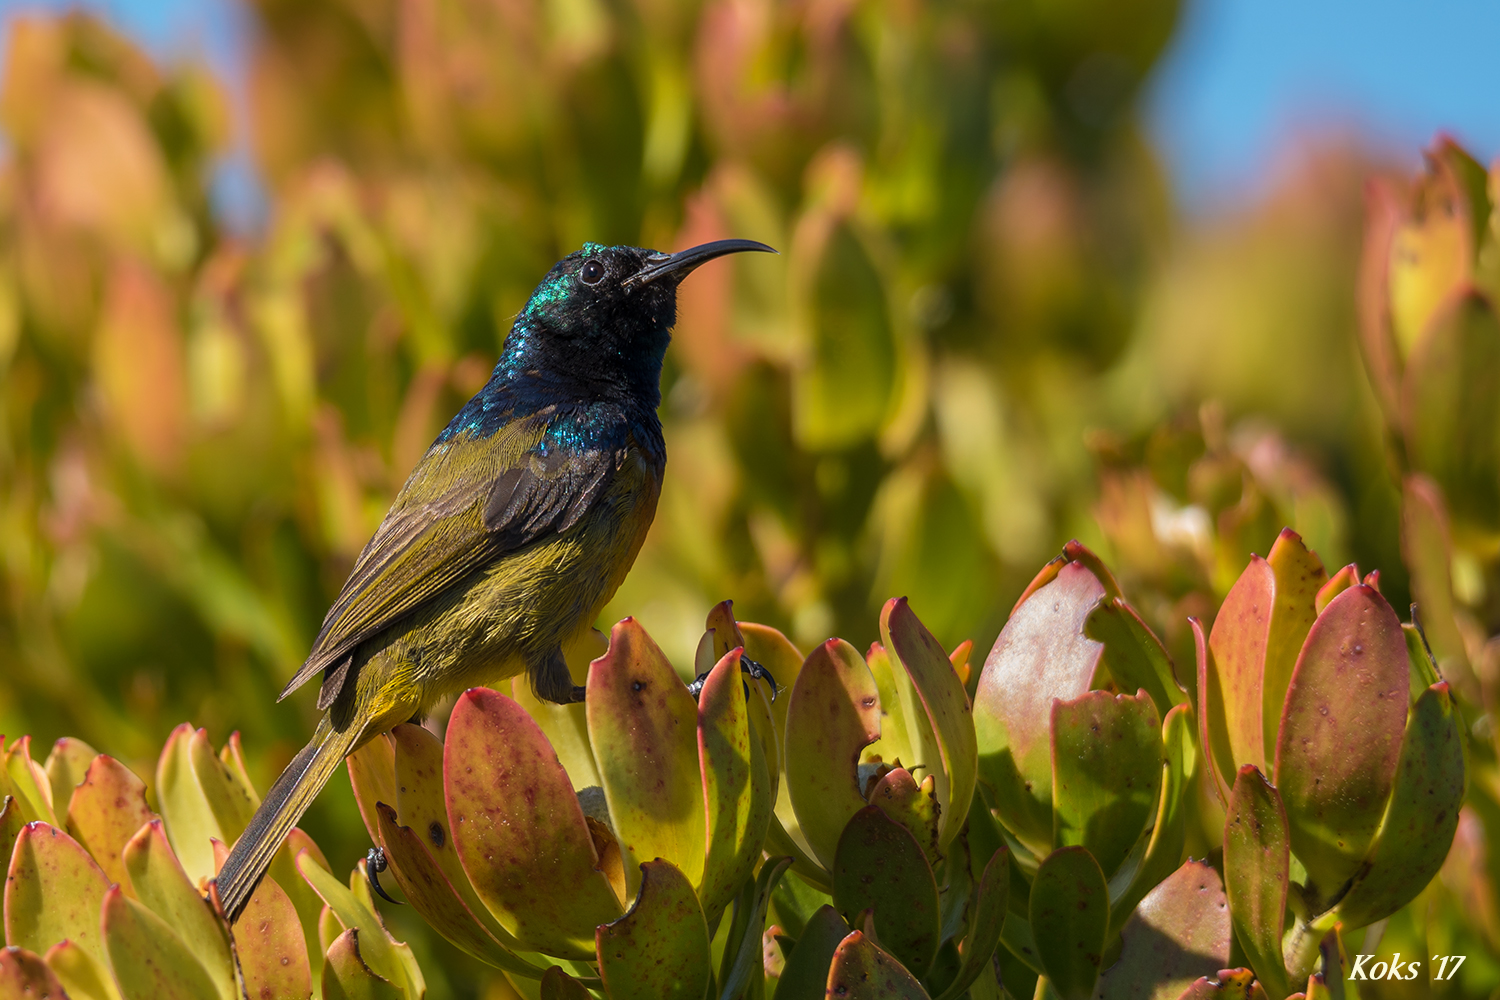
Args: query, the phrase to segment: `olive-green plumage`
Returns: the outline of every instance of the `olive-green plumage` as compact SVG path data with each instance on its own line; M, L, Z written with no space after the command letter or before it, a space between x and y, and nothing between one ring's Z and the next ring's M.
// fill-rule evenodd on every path
M633 248L589 245L555 265L516 320L489 383L454 417L411 474L335 600L307 659L281 696L322 673L318 705L325 713L312 739L279 777L227 859L217 881L222 905L232 921L239 915L285 836L348 753L456 691L527 672L539 696L559 703L582 699L582 689L574 688L560 650L591 626L632 565L654 516L666 453L657 416L661 364L675 315L676 284L697 264L728 252L770 249L748 241L725 240L669 255Z

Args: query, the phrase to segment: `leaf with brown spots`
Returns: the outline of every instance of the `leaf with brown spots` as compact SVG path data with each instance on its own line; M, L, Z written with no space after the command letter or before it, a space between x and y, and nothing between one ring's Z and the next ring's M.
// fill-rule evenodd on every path
M381 733L348 756L345 761L360 814L372 841L379 843L379 820L376 810L376 802L392 803L396 801L394 752L391 734Z
M876 945L863 932L856 930L843 939L835 951L828 973L826 996L838 1000L929 1000L929 996L914 976L893 956Z
M1110 914L1107 884L1097 862L1084 847L1061 847L1042 861L1033 879L1029 907L1030 925L1037 953L1044 970L1062 1000L1087 1000L1092 993L1100 971Z
M146 803L146 784L120 762L106 755L98 755L90 763L81 782L72 789L66 812L69 832L94 858L111 882L126 884L128 880L121 852L129 840L147 823L157 818Z
M154 1000L201 1000L215 995L216 989L212 978L168 924L146 907L125 895L119 886L114 886L105 894L102 924L112 970L127 1000L150 997Z
M224 1000L234 1000L237 994L229 945L224 926L192 884L172 852L159 818L143 826L121 850L123 868L132 891L139 901L170 926L214 982Z
M56 741L43 766L49 782L54 810L59 827L69 828L68 806L75 788L83 781L91 763L99 753L82 740L70 737L62 737Z
M594 928L621 915L621 906L605 876L598 869L599 860L581 808L567 776L537 724L513 701L487 689L475 688L461 695L450 719L444 757L445 788L454 846L478 897L525 948L561 957L588 959L594 955Z
M309 997L312 991L312 975L309 957L295 909L289 897L273 878L267 877L258 885L233 929L236 952L244 977L248 1000L275 1000Z
M585 704L593 750L613 825L623 853L629 893L639 891L639 864L659 857L671 860L694 885L702 881L705 858L706 819L697 741L698 706L657 645L635 619L627 618L613 626L608 653L594 661L590 671Z
M938 887L920 846L905 828L888 817L878 806L869 806L855 813L840 836L834 868L833 903L851 923L864 910L873 908L875 925L881 943L918 977L927 974L940 942L940 916Z
M37 954L25 948L12 946L0 949L0 997L30 1000L66 1000L62 985L54 973Z
M713 980L709 935L703 914L688 878L669 861L658 859L642 865L641 889L631 910L617 920L597 927L596 942L600 973L610 1000L702 1000Z
M65 938L76 942L101 963L107 960L100 934L100 907L110 884L106 876L84 849L65 833L43 822L32 822L22 829L12 852L5 889L4 919L6 943L41 953Z
M1247 960L1275 996L1284 997L1290 990L1282 955L1282 937L1290 873L1288 822L1279 796L1256 767L1246 765L1238 772L1226 816L1224 835L1224 863L1227 897L1236 936Z
M1217 871L1204 862L1189 860L1148 894L1123 928L1121 954L1117 962L1100 976L1096 1000L1174 1000L1200 976L1211 975L1228 963L1231 933L1227 904Z
M851 816L867 805L858 783L857 767L861 750L880 737L878 693L874 677L856 650L841 639L831 639L818 646L808 658L789 697L786 742L786 788L802 832L817 861L832 870L840 836Z

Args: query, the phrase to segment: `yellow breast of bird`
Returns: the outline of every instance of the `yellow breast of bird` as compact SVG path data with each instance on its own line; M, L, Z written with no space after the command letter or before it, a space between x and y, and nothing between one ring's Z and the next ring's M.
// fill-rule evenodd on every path
M627 448L622 463L588 513L567 532L549 536L502 557L461 583L413 620L412 627L370 658L386 660L386 671L404 676L398 686L413 691L424 709L446 694L513 676L591 627L630 569L652 523L660 490L659 472L637 448Z

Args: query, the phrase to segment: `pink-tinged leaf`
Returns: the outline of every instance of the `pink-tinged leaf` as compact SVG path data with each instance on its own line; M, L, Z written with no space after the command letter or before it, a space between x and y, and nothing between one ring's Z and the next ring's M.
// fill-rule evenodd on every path
M1191 616L1188 621L1194 636L1198 690L1198 710L1199 744L1204 750L1204 762L1210 787L1217 795L1221 804L1227 804L1230 792L1225 775L1233 772L1233 759L1230 752L1224 723L1223 696L1212 652L1205 637L1200 619Z
M328 861L312 838L299 828L294 827L287 835L281 847L273 857L268 873L282 888L296 908L310 955L323 953L327 946L318 938L317 923L325 904L299 872L296 859L304 853L315 863L326 870L331 870Z
M1361 580L1357 564L1350 563L1333 574L1322 586L1315 597L1315 612L1320 615L1331 600L1343 591L1359 584Z
M1400 622L1382 596L1363 584L1337 596L1317 620L1307 640L1289 687L1276 756L1276 783L1288 816L1292 848L1321 892L1333 892L1355 873L1379 826L1394 779L1407 713L1410 666Z
M1469 668L1465 645L1455 619L1455 600L1452 588L1452 540L1447 508L1441 489L1427 476L1411 475L1403 483L1401 515L1401 545L1403 560L1411 575L1411 597L1418 604L1420 621L1437 658L1465 670Z
M600 974L610 1000L702 1000L714 980L707 924L692 887L684 874L668 861L657 859L642 865L641 890L631 910L617 920L597 928L596 940Z
M10 1000L67 1000L62 985L56 976L39 955L23 947L12 946L0 949L0 996Z
M707 820L707 853L698 894L706 917L715 921L724 907L730 902L759 859L772 813L771 783L762 748L751 732L739 653L733 649L719 661L706 679L698 700L698 745Z
M880 737L879 702L874 677L855 649L841 639L831 639L816 647L805 663L790 696L787 721L786 785L801 830L820 865L831 870L840 835L850 817L867 805L859 787L857 769L861 749Z
M0 860L8 864L13 852L13 848L27 822L22 818L22 810L15 798L7 794L0 798ZM3 919L3 905L0 905L0 919ZM3 898L3 891L0 891L0 898ZM4 926L0 926L2 932Z
M409 826L398 826L396 812L382 802L378 807L381 824L380 833L391 873L415 910L448 940L463 951L491 965L534 979L542 971L519 958L488 930L494 919L477 899L472 905L457 891L444 870L434 860L428 843ZM506 941L515 940L507 934Z
M1071 564L1072 560L1063 555L1059 555L1051 560L1042 567L1017 599L1009 616L1013 617L1023 604L1036 592L1056 579L1064 567Z
M939 808L940 846L946 847L962 827L977 780L977 742L969 699L943 647L918 619L905 598L889 600L881 612L881 635L891 656L905 669L897 684L907 719L909 743L923 759L910 762L926 764L935 779Z
M160 820L155 819L143 826L122 848L122 867L136 899L169 925L214 982L221 996L229 1000L236 996L233 965L224 925L192 884L171 850Z
M588 959L593 953L594 928L620 916L621 906L605 876L572 785L538 726L516 703L488 689L472 689L460 697L450 720L443 758L450 831L460 860L478 896L502 925L527 948L562 957Z
M379 820L376 810L377 802L396 803L395 753L390 733L381 733L346 757L345 761L360 814L373 843L379 843Z
M67 809L69 832L94 858L111 882L129 884L121 852L126 844L144 825L156 818L146 802L144 782L120 762L106 755L98 755L90 762L82 781L72 791Z
M1100 972L1110 916L1108 888L1098 864L1084 847L1063 847L1044 858L1033 879L1030 896L1029 915L1035 949L1045 972L1062 1000L1089 1000Z
M44 959L72 1000L122 1000L118 986L108 968L72 941L63 941L49 949ZM6 995L0 988L0 996Z
M258 885L233 929L237 957L244 976L247 995L252 998L306 998L312 994L312 971L303 931L290 898L275 880L268 876Z
M826 995L844 1000L928 1000L928 995L917 980L890 954L879 947L861 931L856 930L843 939L835 951L828 973Z
M1227 897L1236 937L1248 962L1273 995L1281 997L1289 993L1289 983L1282 955L1282 939L1290 874L1290 849L1287 817L1280 798L1257 768L1246 764L1238 773L1226 815L1224 838L1224 863Z
M1274 543L1266 562L1274 574L1274 599L1267 637L1262 693L1263 747L1269 764L1276 745L1277 733L1287 688L1300 651L1318 613L1315 606L1316 597L1328 577L1319 557L1305 546L1300 536L1286 527Z
M91 762L99 754L90 746L81 740L70 737L62 737L56 741L43 766L50 786L50 795L58 825L65 828L69 827L67 809L75 788L83 781Z
M57 826L51 796L51 783L45 771L32 758L30 752L30 735L24 735L4 750L4 764L12 795L16 797L27 822L39 821Z
M896 768L888 772L877 781L868 796L870 804L878 806L890 818L905 828L921 846L930 863L935 865L940 858L938 846L938 808L934 779L929 774L920 784L906 768Z
M635 619L627 618L613 626L608 653L591 664L586 705L590 736L613 827L622 850L630 895L639 890L639 863L660 857L673 861L694 884L701 882L705 858L706 822L697 743L697 705L661 651Z
M838 842L836 862L833 868L833 903L853 925L861 912L873 908L875 925L881 943L916 975L925 975L933 962L941 936L941 916L937 884L920 846L905 828L888 818L877 806L869 806L856 813L849 821Z
M131 1000L150 997L154 1000L203 1000L217 995L214 981L182 941L163 920L144 906L126 896L119 886L114 886L104 895L102 925L111 967L125 997Z
M1212 975L1229 961L1231 926L1224 892L1217 872L1205 862L1189 860L1148 894L1123 927L1120 958L1101 975L1095 996L1100 1000L1175 1000L1200 977Z
M23 828L13 849L5 889L4 912L6 943L41 953L63 939L73 940L100 962L107 961L99 928L100 907L110 883L105 875L84 849L65 833L45 823L33 822Z
M937 1000L956 1000L991 967L991 959L999 943L1006 915L1011 860L1008 848L997 850L986 865L968 904L965 935L962 944L962 963L956 976Z
M1163 750L1160 721L1150 697L1143 689L1135 696L1115 695L1107 691L1092 691L1070 701L1054 701L1051 709L1054 827L1053 842L1060 846L1086 846L1107 877L1114 874L1155 816L1162 775Z
M1342 924L1351 929L1365 926L1392 914L1417 896L1442 866L1453 843L1465 789L1465 763L1459 719L1446 682L1438 682L1422 694L1410 711L1389 805L1379 833L1352 886L1337 907Z
M1123 595L1116 579L1100 557L1074 538L1064 545L1063 557L1088 569L1100 583L1104 590L1104 597L1109 601L1121 600Z
M190 724L182 723L171 732L158 759L154 790L174 851L195 885L215 875L215 868L211 840L215 838L228 844L233 838L226 837L193 768L191 746L195 733Z
M1035 591L1013 612L986 660L977 688L973 713L979 756L979 773L994 794L997 811L1013 834L1039 857L1050 851L1053 830L1050 719L1054 699L1074 700L1089 690L1103 651L1103 645L1085 636L1086 623L1106 591L1094 574L1076 562L1059 568L1055 578Z
M850 933L849 927L833 906L825 904L815 911L806 924L780 975L775 994L783 1000L821 1000L825 995L830 965L838 946Z
M356 928L350 928L338 936L328 948L321 979L323 1000L408 1000L407 994L398 983L382 976L371 968L361 950L361 946L369 944L370 934L363 934Z
M1275 596L1275 572L1268 562L1252 554L1251 561L1229 591L1216 617L1208 641L1212 655L1211 668L1217 672L1208 694L1212 700L1204 714L1211 729L1222 724L1221 742L1227 745L1228 757L1214 761L1223 775L1233 774L1242 763L1266 769L1263 717L1263 681Z

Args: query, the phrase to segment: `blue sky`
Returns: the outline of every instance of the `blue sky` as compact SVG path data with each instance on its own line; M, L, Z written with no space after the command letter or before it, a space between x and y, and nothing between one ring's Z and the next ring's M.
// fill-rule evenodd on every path
M1253 198L1269 163L1299 137L1337 131L1357 135L1415 166L1420 151L1440 128L1453 132L1486 162L1500 150L1500 2L1480 0L1189 0L1178 35L1152 82L1147 106L1149 123L1187 210ZM235 0L87 0L81 5L100 11L160 57L200 51L232 81L240 73L239 41L250 27ZM222 201L253 213L253 180L243 162L230 166L221 180ZM65 0L0 0L0 32L18 10L72 6Z

